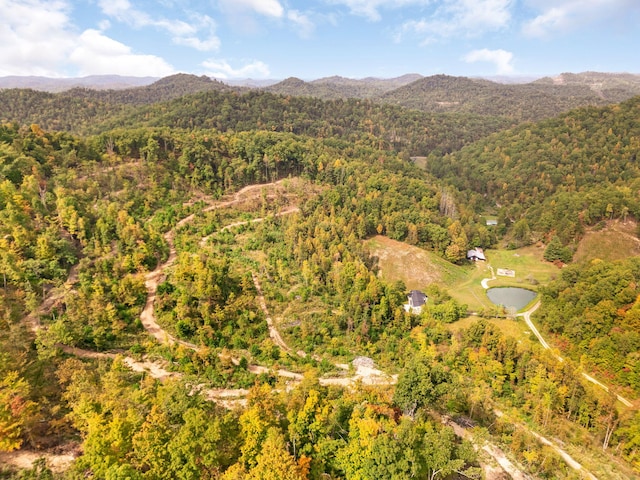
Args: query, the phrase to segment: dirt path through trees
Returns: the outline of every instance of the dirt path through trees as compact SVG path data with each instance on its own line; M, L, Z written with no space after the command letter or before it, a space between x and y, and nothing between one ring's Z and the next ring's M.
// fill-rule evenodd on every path
M531 478L512 462L498 446L486 440L478 441L470 431L447 416L441 416L442 423L452 428L456 436L470 442L476 451L481 450L494 460L504 472L505 472L514 480L531 480ZM495 477L499 478L503 478L498 469L497 473L490 465L481 462L480 464L485 472L485 477L489 480Z
M527 325L538 339L543 347L544 348L551 351L551 347L543 337L531 320L531 315L540 307L541 301L537 301L529 310L517 315L523 317ZM611 391L609 387L585 372L581 372L581 375L588 381L608 392ZM627 407L634 407L633 403L621 395L616 395L616 398ZM559 361L564 361L563 357L556 355Z
M192 343L177 339L159 325L154 314L154 305L157 288L164 277L165 270L173 265L177 257L174 241L176 229L190 222L195 218L195 214L191 214L178 222L175 228L165 234L165 239L169 245L170 251L168 259L147 275L145 283L148 294L145 306L140 316L141 322L146 330L161 343L178 344L182 345L193 350L198 350L198 346ZM333 385L350 386L359 381L367 385L386 384L394 384L398 376L390 376L377 369L359 366L352 377L326 378L318 379L322 385ZM269 314L260 283L255 273L251 272L258 295L257 299L267 319L270 336L276 345L287 353L294 353L282 338ZM253 185L245 187L235 194L233 199L214 203L204 208L203 212L231 206L257 197L246 197L247 192L260 191L266 187L273 187L283 181L273 183ZM279 376L299 381L303 378L301 374L280 369L274 372ZM247 224L261 222L266 219L261 217L255 219L237 222L223 227L220 231ZM292 214L299 211L298 207L290 206L275 214L276 217ZM256 374L265 373L269 371L266 367L255 365L249 365L249 371ZM200 244L206 243L208 236L201 239Z
M543 444L550 447L555 450L569 467L582 474L590 480L599 480L595 476L588 471L565 450L554 442L532 430L527 425L515 422L513 425L527 432ZM493 411L496 416L500 418L505 415L500 410L494 409Z
M259 279L253 271L252 273L253 282L257 292L257 298L261 308L265 315L270 337L274 343L286 352L292 354L293 350L285 343L275 325L269 313ZM306 356L304 351L302 356Z

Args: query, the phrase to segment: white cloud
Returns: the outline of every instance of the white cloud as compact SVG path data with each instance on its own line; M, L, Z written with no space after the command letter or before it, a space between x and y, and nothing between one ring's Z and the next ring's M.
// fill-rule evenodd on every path
M202 63L202 66L207 69L206 75L222 79L235 78L267 78L270 74L268 66L264 63L260 61L254 61L238 68L234 68L229 64L227 60L220 60L210 59Z
M523 33L528 36L537 37L543 37L552 31L562 30L567 28L567 12L557 8L552 8L525 24L523 28Z
M285 9L279 0L218 0L219 9L225 14L235 33L254 35L259 32L264 31L265 23L262 17L266 17L267 21L278 26L289 25L302 38L309 38L315 30L315 24L311 17L315 19L324 17L313 11L302 12L296 9Z
M202 40L198 38L193 36L187 37L177 37L173 39L176 44L193 48L199 51L212 51L217 50L220 46L220 40L215 36L209 37L208 39Z
M48 1L42 0L0 0L0 10L4 14L0 25L0 75L37 75L54 77L99 74L141 75L162 76L173 73L173 67L158 56L136 54L127 46L108 37L99 31L90 29L80 33L70 20L70 4L61 0ZM108 24L100 21L100 28L104 29L108 28Z
M99 0L98 4L104 14L135 28L154 27L168 32L172 37L172 41L176 44L190 47L202 51L214 51L220 47L220 40L215 34L215 21L206 14L189 14L189 22L178 19L154 18L145 12L137 9L127 0ZM202 33L205 38L200 38Z
M175 73L173 68L162 58L152 55L142 55L132 53L130 47L108 37L96 30L88 29L78 37L79 45L70 52L69 61L78 68L80 75L111 74L145 76L164 76Z
M463 60L468 63L483 62L493 63L496 68L496 74L502 75L514 73L514 69L512 64L513 58L513 53L500 49L497 50L481 49L479 50L473 50L463 57Z
M562 33L590 24L614 19L625 20L632 18L640 12L639 3L635 0L527 0L527 5L540 13L534 18L524 23L522 30L525 35L532 37L546 37L555 33Z
M220 0L219 3L223 10L232 13L241 13L250 12L259 14L270 17L281 18L284 14L284 9L278 0Z
M99 0L98 4L100 8L104 14L118 19L124 21L127 17L128 12L133 10L131 3L127 0Z
M69 7L65 1L15 0L0 0L0 9L2 16L0 23L0 75L33 75L56 76L60 75L59 67L65 60L66 53L74 42L74 35L72 31L68 15Z
M313 32L315 28L314 24L307 15L296 10L288 10L287 13L287 19L290 20L301 37L306 38L310 37Z
M416 20L411 20L404 23L397 32L395 37L398 42L406 35L422 37L425 44L438 40L462 35L470 37L481 35L489 31L494 31L508 27L512 17L511 12L515 0L444 0L431 16Z
M377 21L381 20L380 9L397 9L409 6L425 6L434 3L434 0L328 0L328 3L336 5L343 5L349 8L350 12L355 15L366 17L369 21Z

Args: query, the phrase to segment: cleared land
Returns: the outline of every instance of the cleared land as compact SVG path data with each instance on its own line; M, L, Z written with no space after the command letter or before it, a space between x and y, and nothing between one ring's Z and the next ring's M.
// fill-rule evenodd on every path
M515 250L485 250L488 262L477 262L473 265L457 266L428 251L382 236L375 236L366 242L371 254L377 259L381 277L388 281L402 280L409 289L423 289L433 283L445 288L458 302L468 305L469 311L480 312L491 312L495 307L488 298L482 284L483 279L491 279L486 282L488 287L505 286L514 286L537 290L537 285L547 283L559 274L559 268L543 259L544 247L531 246ZM533 335L523 321L518 320L498 319L488 319L508 335L527 342ZM450 325L452 331L468 326L479 318L475 315ZM499 267L515 271L515 277L492 276L490 265L495 273Z
M594 230L588 231L580 242L574 257L574 261L589 261L597 258L602 260L611 261L620 260L634 256L640 255L640 240L636 235L638 225L636 221L628 219L625 221L615 220L607 222L605 227L600 230Z
M470 268L457 266L428 251L381 235L377 235L368 240L366 244L370 251L372 257L376 258L380 276L388 281L403 281L408 289L423 289L429 285L435 283L448 286L458 283L468 276Z
M529 246L523 248L512 250L497 249L484 251L488 262L477 262L475 271L459 283L450 286L450 294L458 301L468 305L470 310L475 311L494 307L487 297L482 284L482 279L491 279L486 282L488 287L521 287L537 291L537 285L547 283L559 274L558 268L554 265L543 260L542 256L544 251L543 247ZM494 275L488 265L493 268L493 272L503 269L514 270L515 277L510 277Z
M435 254L414 246L382 236L375 236L366 242L372 256L378 260L379 275L388 281L402 280L408 289L423 289L434 283L447 289L452 296L461 303L468 305L471 312L495 307L487 297L481 280L493 277L489 264L496 272L499 267L515 271L515 277L497 277L487 282L489 287L504 286L524 287L535 290L537 285L547 283L558 275L559 271L556 266L543 260L544 247L530 246L515 250L486 250L487 262L477 262L473 265L458 266L448 262Z

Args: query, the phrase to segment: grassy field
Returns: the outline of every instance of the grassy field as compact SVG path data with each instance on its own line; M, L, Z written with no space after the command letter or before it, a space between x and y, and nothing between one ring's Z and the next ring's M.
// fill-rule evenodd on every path
M378 235L365 242L370 251L372 256L377 259L380 274L385 280L393 282L400 280L404 282L408 289L425 289L428 285L435 283L439 285L448 286L456 284L465 279L474 268L457 266L426 250L383 236Z
M636 235L637 227L637 222L629 219L625 222L617 220L608 222L604 228L600 230L592 230L587 232L581 241L574 256L574 261L588 261L596 258L609 261L620 260L633 256L640 255L640 241Z
M552 264L543 260L543 247L530 246L515 250L485 250L487 262L476 262L475 269L468 277L455 284L451 285L449 292L454 298L460 302L468 305L471 311L493 308L493 305L486 296L485 289L482 285L482 280L492 278L492 272L497 275L498 269L507 269L515 271L515 277L498 276L494 279L486 282L488 287L521 287L536 291L538 285L547 283L559 274L558 268Z
M431 284L435 283L444 288L459 302L467 305L471 311L487 310L494 307L486 295L482 280L492 277L491 266L496 273L498 268L515 270L514 278L498 276L487 283L489 287L504 286L515 286L536 290L538 284L546 284L560 272L556 266L542 259L544 247L531 246L515 250L486 250L487 262L478 262L474 264L461 266L455 265L428 251L382 236L375 236L366 242L373 256L377 259L381 277L389 281L403 280L408 289L422 289Z

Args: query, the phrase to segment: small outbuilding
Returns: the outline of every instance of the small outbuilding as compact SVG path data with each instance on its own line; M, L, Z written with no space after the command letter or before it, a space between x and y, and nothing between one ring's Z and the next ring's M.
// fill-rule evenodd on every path
M427 301L428 298L426 294L418 290L411 290L408 296L408 303L404 305L405 311L415 314L420 314L423 307Z
M474 249L472 249L467 252L467 259L471 260L472 261L486 261L486 257L485 256L482 248L477 247Z

